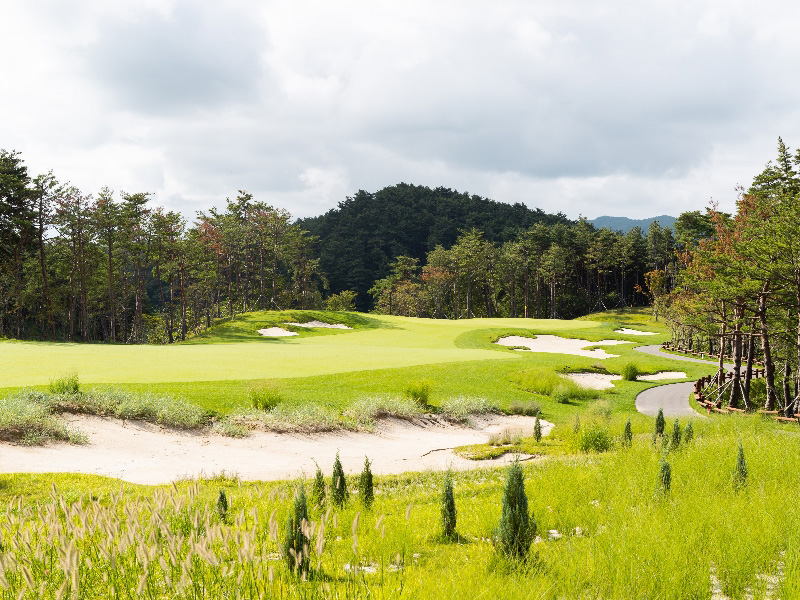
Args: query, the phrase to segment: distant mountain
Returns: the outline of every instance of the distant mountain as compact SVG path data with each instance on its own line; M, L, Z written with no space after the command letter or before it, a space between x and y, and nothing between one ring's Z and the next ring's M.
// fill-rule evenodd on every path
M598 229L607 228L613 231L620 231L624 233L637 226L639 227L646 233L651 223L657 220L662 227L669 227L674 230L674 225L677 218L666 215L656 216L656 217L641 219L632 219L625 217L601 216L588 222L592 224Z

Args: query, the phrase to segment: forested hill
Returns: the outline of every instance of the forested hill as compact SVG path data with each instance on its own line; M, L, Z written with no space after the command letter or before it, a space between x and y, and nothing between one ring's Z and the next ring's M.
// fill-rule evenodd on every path
M520 203L511 205L441 187L435 188L400 183L372 193L360 191L323 215L298 221L298 225L319 237L318 250L321 271L327 276L332 294L346 289L358 291L358 307L365 310L370 304L369 290L376 281L389 275L392 258L402 255L416 258L424 265L427 253L438 245L448 248L455 243L460 231L474 227L483 232L486 239L493 242L509 241L521 229L526 229L537 223L551 224L571 222L564 214L547 214L540 209L531 209Z
M602 216L589 221L598 229L607 228L613 231L619 231L626 233L635 227L640 227L643 231L647 231L651 223L658 222L661 227L669 227L674 230L676 218L668 215L662 215L643 219L632 219L625 217Z

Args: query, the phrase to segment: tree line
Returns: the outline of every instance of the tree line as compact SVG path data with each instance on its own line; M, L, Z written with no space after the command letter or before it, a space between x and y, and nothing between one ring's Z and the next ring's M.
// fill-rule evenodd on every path
M678 277L674 288L670 293L658 294L656 300L672 326L674 341L684 347L697 349L716 355L719 366L716 389L720 400L735 408L763 405L766 410L780 409L788 416L798 413L800 393L800 252L800 152L793 154L779 137L777 159L769 162L748 188L739 190L735 215L727 214L712 206L704 216L709 228L708 234L700 238L680 255ZM753 398L753 367L756 360L764 363L764 389L759 391L759 398ZM723 366L726 359L734 363L733 378L726 382Z

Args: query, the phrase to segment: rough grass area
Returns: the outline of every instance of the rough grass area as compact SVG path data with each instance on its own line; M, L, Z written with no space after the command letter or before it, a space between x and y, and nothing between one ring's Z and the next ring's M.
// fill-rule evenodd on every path
M800 536L796 478L785 469L800 452L800 436L788 435L757 419L695 421L695 439L678 449L666 451L646 434L634 435L632 447L522 463L529 507L540 532L524 563L499 558L494 546L507 470L501 468L452 473L457 516L455 540L447 541L440 536L442 473L418 473L374 478L374 505L367 511L354 493L342 509L308 504L311 569L305 581L288 570L281 550L299 481L244 483L231 475L152 488L91 476L0 475L0 508L5 516L0 535L3 550L2 597L44 598L67 597L273 598L330 597L421 598L703 598L716 597L800 598ZM733 473L740 440L749 472L744 485L734 485ZM671 466L670 492L659 492L661 459ZM223 520L216 508L221 489L230 504ZM347 478L348 487L355 491L357 476ZM322 467L329 473L334 456Z
M80 432L69 428L63 420L53 413L50 406L45 402L37 402L38 398L44 394L36 393L22 393L17 395L0 398L0 441L10 441L30 445L40 445L49 441L67 441L73 443L86 443L86 437Z

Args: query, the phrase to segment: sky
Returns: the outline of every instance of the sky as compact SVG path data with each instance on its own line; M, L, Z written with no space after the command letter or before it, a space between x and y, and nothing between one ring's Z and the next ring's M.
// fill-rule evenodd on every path
M361 189L371 191L401 182L453 189L573 217L610 215L639 218L704 209L713 199L723 210L734 211L737 185L747 185L775 154L779 135L794 151L800 144L800 3L771 0L652 1L630 0L361 1L181 0L1 0L0 148L19 151L33 175L49 171L88 194L107 186L117 192L152 192L153 202L191 218L245 189L260 200L289 210L296 218L322 214Z

